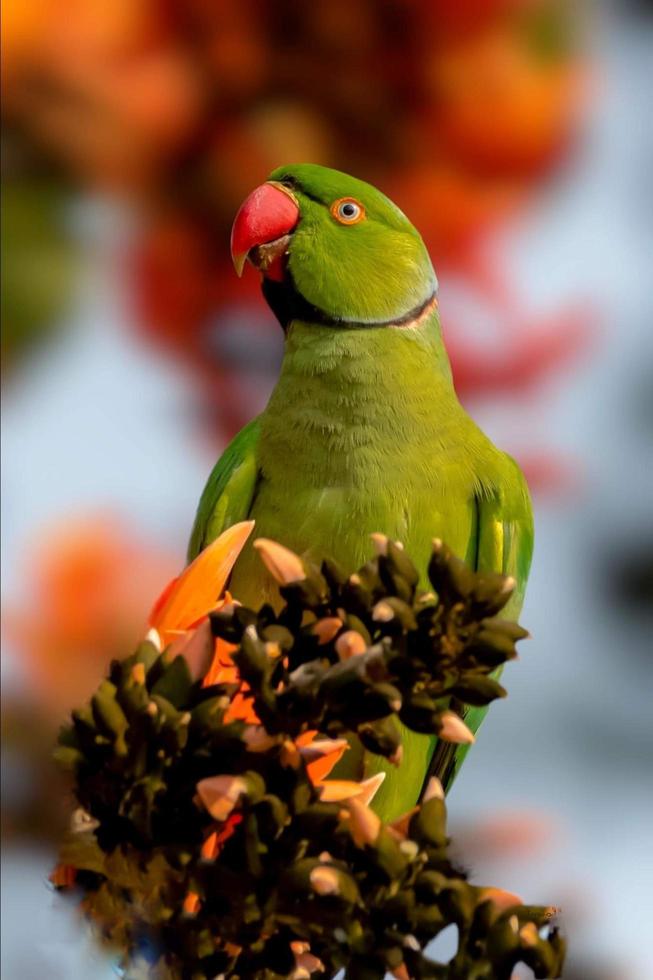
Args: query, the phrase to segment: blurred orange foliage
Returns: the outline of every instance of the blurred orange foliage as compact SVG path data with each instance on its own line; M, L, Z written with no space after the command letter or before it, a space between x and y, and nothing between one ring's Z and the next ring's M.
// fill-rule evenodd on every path
M228 248L230 222L244 196L278 164L306 159L352 172L381 187L408 213L426 240L439 273L466 281L507 327L489 361L459 340L457 323L447 329L455 380L462 396L518 389L575 356L588 331L569 327L567 310L530 334L531 318L487 286L498 271L481 254L485 240L531 199L571 147L586 97L587 67L579 45L580 5L559 0L344 0L309 5L301 0L112 0L47 0L37 5L5 0L2 108L14 139L86 185L129 195L143 219L129 265L136 322L144 334L198 374L203 407L218 443L230 437L260 406L252 406L252 367L228 338L235 301L255 333L274 329L253 275L238 283L231 270Z
M143 541L133 529L110 517L96 515L65 521L42 533L26 556L22 602L3 611L3 624L8 641L15 648L29 675L31 697L46 711L59 718L72 706L87 698L104 674L111 659L123 655L137 643L143 633L152 597L175 568L173 558Z

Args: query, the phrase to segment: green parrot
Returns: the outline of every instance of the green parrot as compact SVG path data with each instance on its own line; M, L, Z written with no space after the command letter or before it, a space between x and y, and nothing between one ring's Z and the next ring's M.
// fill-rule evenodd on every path
M311 163L278 168L241 206L232 229L232 256L239 275L247 259L262 272L262 292L285 332L285 351L279 378L265 410L235 437L213 469L201 498L189 545L189 560L235 521L255 519L255 536L274 539L316 563L327 556L353 571L370 558L373 531L402 542L419 568L426 569L434 536L441 539L473 567L514 576L516 586L504 616L516 618L521 607L532 554L533 528L529 492L519 466L484 435L458 402L440 329L436 276L422 238L401 210L376 188L347 174ZM393 819L417 803L427 778L435 773L448 789L469 746L451 744L403 729L404 762L397 768L359 747L346 753L334 775L356 779L385 770L386 776L373 805L384 821ZM249 543L234 568L230 588L239 601L256 606L280 598L274 581ZM479 727L487 708L468 710L464 721L473 732Z

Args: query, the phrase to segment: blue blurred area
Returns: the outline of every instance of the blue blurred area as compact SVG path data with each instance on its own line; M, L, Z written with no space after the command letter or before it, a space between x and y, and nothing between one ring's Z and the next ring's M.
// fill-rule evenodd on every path
M544 314L569 297L585 297L596 312L595 342L584 360L518 398L478 398L469 403L474 416L496 441L513 449L540 441L577 462L578 481L566 495L536 497L536 552L522 621L534 636L504 676L510 697L493 707L450 799L451 826L465 831L502 811L536 811L552 829L538 852L523 859L487 854L475 858L474 878L515 891L531 901L563 905L571 947L569 977L649 977L652 968L645 944L651 888L653 736L649 718L652 675L651 610L645 606L653 549L650 496L653 357L651 269L651 51L653 32L650 17L606 7L591 38L598 91L575 152L558 175L502 235L496 253L528 306ZM66 212L66 228L81 256L71 307L56 334L13 371L4 386L2 422L3 482L3 602L14 605L26 590L21 563L26 546L46 524L105 509L117 513L154 545L175 554L180 565L196 502L217 450L197 424L198 381L190 369L145 344L135 329L123 266L140 228L132 207L104 197L79 194ZM54 853L52 846L10 842L4 856L2 973L9 980L111 976L111 969L78 932L69 906L53 897L46 884ZM29 688L29 676L14 644L7 642L3 667L9 691ZM251 404L260 404L273 378L265 374L253 385ZM444 278L441 287L442 317L459 298ZM15 774L8 764L9 795L14 792Z

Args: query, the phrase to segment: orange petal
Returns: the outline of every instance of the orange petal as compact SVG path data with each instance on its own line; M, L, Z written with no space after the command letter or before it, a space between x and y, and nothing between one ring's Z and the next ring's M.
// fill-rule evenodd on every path
M204 678L202 686L205 687L220 683L231 684L238 684L240 680L238 669L232 659L232 653L237 649L236 645L228 643L221 639L216 639L215 652L212 664ZM259 719L255 712L253 704L253 698L248 694L249 688L247 684L242 683L239 690L234 696L225 713L223 721L225 725L235 720L242 720L250 724L259 724Z
M235 683L239 680L238 670L231 658L232 653L237 649L236 645L228 643L221 639L217 639L215 645L215 651L212 663L203 680L202 686L205 687L221 683Z
M233 812L228 818L222 829L218 831L211 832L204 841L201 848L201 855L204 860L214 860L219 854L223 844L235 833L236 828L242 821L242 815Z
M241 720L249 724L259 724L260 720L255 712L253 698L243 693L237 693L225 713L224 718L225 725L236 720ZM243 690L248 690L245 685Z
M300 748L300 753L307 764L307 770L309 777L314 785L323 780L331 771L349 747L349 743L344 739L327 739L313 742L311 744Z
M183 911L186 916L195 916L199 910L201 904L199 896L193 892L188 892L183 903Z
M242 549L254 526L254 521L244 521L229 528L199 554L196 558L164 591L153 607L148 625L157 629L165 641L167 631L188 629L196 623L214 607L224 588L230 573Z
M204 841L201 848L201 857L208 861L213 860L218 856L219 852L218 836L217 832L212 832Z
M300 735L295 739L295 743L299 748L310 745L317 735L318 734L317 730L310 730L305 732Z
M319 788L321 800L325 802L342 802L354 797L367 805L373 798L385 777L385 773L381 772L370 778L360 782L345 780L331 780L321 783Z
M49 877L50 882L57 888L70 888L74 886L76 881L76 870L73 866L64 864L58 864L53 870Z
M239 673L231 658L232 653L238 647L221 640L216 640L216 651L213 662L203 681L203 686L220 683L239 683ZM235 720L243 720L248 723L257 724L259 720L254 708L253 698L249 693L249 688L246 683L242 683L225 714L224 720L225 724ZM278 649L275 644L266 644L270 656L278 656Z

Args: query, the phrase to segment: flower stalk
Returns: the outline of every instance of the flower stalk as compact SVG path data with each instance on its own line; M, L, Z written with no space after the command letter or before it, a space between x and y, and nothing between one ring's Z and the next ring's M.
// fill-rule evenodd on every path
M75 797L86 818L65 843L53 882L59 888L79 887L84 911L105 939L122 950L128 975L144 944L150 951L149 976L163 980L224 977L263 980L334 975L342 967L353 980L380 980L384 977L508 980L517 962L526 962L539 978L560 976L565 946L547 908L526 907L517 895L473 885L449 856L444 791L436 774L429 777L418 804L388 824L374 810L374 796L385 774L365 779L329 778L354 741L403 767L400 725L463 745L474 739L460 714L506 693L493 676L497 667L516 655L515 644L527 632L497 618L513 587L499 576L476 575L437 541L428 569L433 593L423 594L413 563L395 542L377 537L374 558L349 577L327 561L318 569L274 542L258 542L258 553L280 581L282 608L247 609L222 594L230 568L252 528L240 524L212 545L173 584L152 612L149 636L129 658L115 662L90 703L77 710L59 739L58 758L73 774ZM451 963L436 963L425 954L427 944L451 922L458 926L459 946Z

